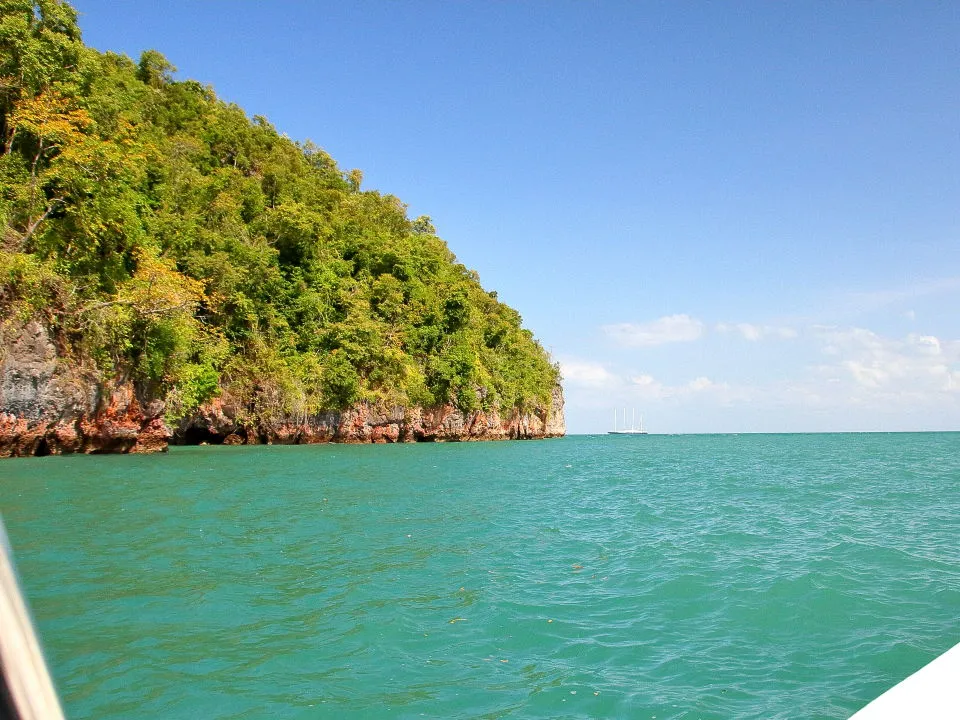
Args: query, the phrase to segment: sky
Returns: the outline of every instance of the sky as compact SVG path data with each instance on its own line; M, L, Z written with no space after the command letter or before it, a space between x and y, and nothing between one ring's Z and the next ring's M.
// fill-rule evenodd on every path
M364 0L341 2L223 0L75 1L86 44L131 56L156 48L179 69L175 77L199 81L297 141L311 140L329 152L343 169L361 168L364 188L395 195L407 204L410 218L427 214L462 263L479 272L482 284L514 308L563 369L568 433L601 433L613 428L615 407L640 418L651 433L960 430L960 4L951 2L684 2Z

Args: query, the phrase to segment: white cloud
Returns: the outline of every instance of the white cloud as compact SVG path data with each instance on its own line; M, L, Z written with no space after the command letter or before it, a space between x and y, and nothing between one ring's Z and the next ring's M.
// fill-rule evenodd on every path
M896 397L908 397L918 400L932 400L940 393L953 390L960 376L956 368L960 362L960 343L953 341L942 341L934 335L911 334L903 339L885 337L863 328L816 327L813 331L822 344L821 351L831 358L831 362L816 368L817 375L849 380L861 401L888 401Z
M648 373L630 378L631 388L644 399L680 399L703 393L711 393L721 396L725 400L737 397L742 399L745 395L743 390L734 391L727 383L717 383L704 376L700 376L688 382L677 385L667 385L657 380Z
M696 392L708 389L714 387L714 383L708 378L704 376L700 376L688 383L687 386L690 390Z
M770 333L784 339L792 339L797 338L799 334L796 329L789 327L772 327L774 328L767 328Z
M568 401L572 418L576 407L588 408L605 420L608 407L638 407L659 431L702 429L810 430L933 429L960 426L960 342L941 335L914 333L890 337L860 326L788 326L745 323L710 325L717 336L712 345L690 349L672 345L655 353L635 353L625 361L623 357L601 363L578 359L560 363L570 390ZM672 316L644 325L612 326L604 329L627 345L644 346L694 340L707 331L703 324L687 316ZM744 353L746 343L763 343L762 352Z
M643 375L631 379L633 393L637 398L645 401L654 400L661 400L665 398L671 397L675 394L672 388L666 386L649 375Z
M612 339L622 345L633 347L648 347L680 342L688 342L696 340L703 334L704 323L685 314L678 314L660 318L650 322L637 324L633 323L623 323L603 326L603 331Z
M843 365L851 374L857 383L868 388L878 388L889 380L890 376L890 372L877 364L867 365L861 362L849 360L844 362Z
M560 363L564 382L576 385L591 387L607 387L617 383L617 377L608 371L602 364L596 362L579 360L565 360Z
M946 391L951 393L960 391L960 371L954 371L950 372L947 372L944 384L944 388Z
M766 337L774 337L782 339L792 339L797 337L798 333L794 328L783 326L757 325L749 323L719 323L716 327L717 331L723 333L730 333L734 332L738 333L745 339L752 342L756 342Z
M928 355L938 356L942 354L941 342L934 336L912 334L908 336L907 342L915 347L921 354Z

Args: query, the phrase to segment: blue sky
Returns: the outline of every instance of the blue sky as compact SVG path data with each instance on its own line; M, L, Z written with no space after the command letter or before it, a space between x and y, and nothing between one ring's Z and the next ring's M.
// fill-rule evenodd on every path
M515 309L564 369L569 432L603 432L611 427L614 407L636 409L651 432L709 432L960 429L960 4L945 2L513 2L270 2L223 0L154 2L76 0L86 43L137 57L143 49L157 49L179 68L178 77L197 79L296 140L312 139L347 169L361 168L366 188L393 194L408 204L410 217L428 213L457 256Z

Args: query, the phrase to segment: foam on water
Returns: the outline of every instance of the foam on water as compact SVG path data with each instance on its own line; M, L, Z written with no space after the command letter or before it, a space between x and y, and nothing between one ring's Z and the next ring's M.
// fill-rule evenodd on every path
M554 441L448 445L176 448L167 456L43 458L3 463L0 505L69 718L315 718L515 717L520 718L843 718L960 640L960 434L576 437Z

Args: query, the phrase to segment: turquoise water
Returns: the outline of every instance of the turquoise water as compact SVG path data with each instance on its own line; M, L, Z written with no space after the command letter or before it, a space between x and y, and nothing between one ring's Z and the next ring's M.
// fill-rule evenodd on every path
M843 718L960 640L960 434L810 435L574 437L552 441L428 445L175 448L163 456L52 457L0 463L0 508L69 718Z

